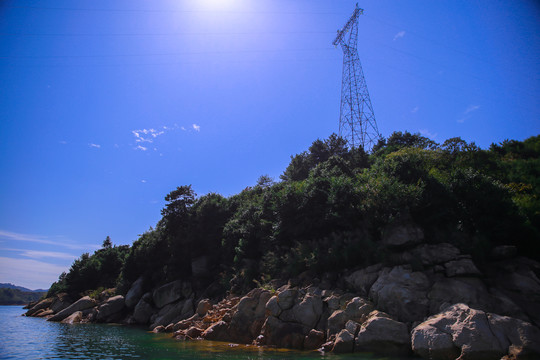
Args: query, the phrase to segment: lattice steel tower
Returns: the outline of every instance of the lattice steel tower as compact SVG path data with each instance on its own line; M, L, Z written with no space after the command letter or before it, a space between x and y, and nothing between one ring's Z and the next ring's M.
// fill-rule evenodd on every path
M358 31L358 18L363 12L356 3L355 10L343 29L339 30L336 38L333 42L334 47L340 44L344 54L343 61L343 71L342 80L339 134L347 141L350 148L362 146L366 151L372 148L375 143L379 140L380 136L375 119L374 114L360 60L357 49Z

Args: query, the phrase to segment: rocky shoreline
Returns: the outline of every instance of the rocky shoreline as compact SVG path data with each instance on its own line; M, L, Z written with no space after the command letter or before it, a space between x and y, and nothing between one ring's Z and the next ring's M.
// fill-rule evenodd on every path
M154 288L142 278L135 281L126 295L115 295L113 290L103 292L95 299L86 296L74 301L63 293L31 305L25 315L45 318L66 323L101 322L145 325L155 332L169 332L179 340L203 339L243 344L341 353L370 352L393 356L419 356L426 359L540 359L540 279L540 263L523 257L518 257L514 247L497 247L490 255L490 260L479 269L470 256L462 254L454 245L445 243L428 245L415 241L415 236L408 236L404 243L398 235L393 241L396 249L387 263L337 274L329 273L318 279L308 273L287 282L275 280L242 296L229 294L223 298L207 299L204 292L198 294L191 282L178 280Z

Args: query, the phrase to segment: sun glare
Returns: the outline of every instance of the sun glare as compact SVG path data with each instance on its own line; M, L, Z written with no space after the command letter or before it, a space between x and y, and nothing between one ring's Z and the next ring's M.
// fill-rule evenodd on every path
M210 11L236 10L241 9L242 0L200 0L199 2L202 9Z

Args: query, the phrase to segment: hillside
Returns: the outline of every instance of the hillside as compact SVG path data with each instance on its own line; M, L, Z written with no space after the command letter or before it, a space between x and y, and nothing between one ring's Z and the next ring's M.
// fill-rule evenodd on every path
M369 155L361 149L348 149L344 140L334 135L325 140L316 140L308 150L292 157L279 182L262 175L256 185L228 198L215 193L197 196L191 186L181 186L167 195L162 219L130 246L115 247L108 238L102 248L93 254L83 254L49 291L49 296L64 290L76 296L90 289L118 286L123 292L141 275L151 283L158 284L178 279L193 279L201 291L212 285L212 291L223 294L227 291L243 292L272 279L290 279L307 271L319 278L327 273L362 267L383 261L390 261L387 247L383 243L384 231L392 224L412 221L423 229L426 243L449 243L481 264L488 260L490 251L498 245L514 245L520 253L539 260L540 218L540 135L521 141L506 141L484 150L459 138L449 139L440 144L418 134L395 132L387 139L382 139Z
M0 289L3 288L16 289L25 292L45 292L48 290L40 289L33 290L23 287L19 286L9 283L0 283Z
M344 141L335 135L314 142L309 150L294 156L278 183L263 175L256 184L229 198L214 193L198 197L190 186L180 186L165 197L167 202L156 228L146 232L131 246L115 246L108 237L94 254L84 254L51 287L46 298L33 306L26 314L66 323L87 322L116 322L149 326L153 332L170 332L178 340L198 339L339 353L366 352L396 356L418 355L426 359L483 358L527 359L540 357L540 259L538 246L540 230L539 176L540 136L520 141L506 141L485 151L456 137L439 144L418 134L398 133L380 141L369 155L361 149L348 149Z
M42 292L34 291L23 291L19 289L20 287L15 288L3 287L0 290L0 305L25 305L31 302L34 302L38 300L46 294L46 291Z

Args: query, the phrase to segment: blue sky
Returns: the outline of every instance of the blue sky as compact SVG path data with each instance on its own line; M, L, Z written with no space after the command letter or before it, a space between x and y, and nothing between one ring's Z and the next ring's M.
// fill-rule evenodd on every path
M0 280L31 288L46 288L83 252L94 252L109 235L115 244L129 244L159 220L166 194L180 185L191 184L199 195L215 191L227 197L255 184L260 174L278 178L293 155L307 149L314 140L338 131L342 59L342 50L331 45L337 31L350 17L357 1L339 0L124 0L59 0L53 1L5 0L0 5L0 221ZM540 5L535 1L368 0L358 3L366 11L359 21L359 52L380 132L386 137L396 130L418 132L440 142L457 135L484 148L508 138L521 140L540 133Z

